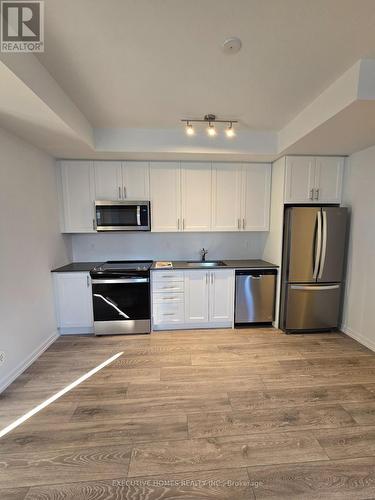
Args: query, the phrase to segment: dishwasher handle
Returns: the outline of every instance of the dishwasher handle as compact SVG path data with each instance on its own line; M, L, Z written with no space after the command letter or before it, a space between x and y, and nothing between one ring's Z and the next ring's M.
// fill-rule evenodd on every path
M248 276L252 278L253 279L260 279L263 277L261 276L270 275L277 275L277 269L273 268L271 269L252 269L236 270L235 273L236 276Z

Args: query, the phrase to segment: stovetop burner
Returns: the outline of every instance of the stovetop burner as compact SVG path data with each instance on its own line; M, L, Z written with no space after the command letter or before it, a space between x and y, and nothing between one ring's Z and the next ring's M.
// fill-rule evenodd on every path
M153 261L109 261L103 264L102 264L94 269L94 271L99 272L103 272L110 273L111 271L115 272L128 271L148 271L151 267Z

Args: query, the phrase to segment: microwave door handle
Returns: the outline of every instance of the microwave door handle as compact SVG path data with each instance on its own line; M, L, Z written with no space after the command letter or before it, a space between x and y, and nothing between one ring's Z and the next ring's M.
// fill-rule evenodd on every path
M136 213L137 221L137 226L141 226L141 212L140 214L141 209L140 205L137 205L137 215Z
M318 274L319 267L321 254L322 242L322 223L321 212L320 209L317 213L317 228L316 232L317 236L317 242L315 252L314 266L313 275L313 279L316 279Z

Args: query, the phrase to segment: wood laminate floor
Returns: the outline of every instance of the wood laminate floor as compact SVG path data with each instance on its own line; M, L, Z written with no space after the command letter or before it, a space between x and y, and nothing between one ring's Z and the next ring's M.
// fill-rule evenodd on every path
M0 396L0 428L4 427L88 371L120 351L124 352L122 356L52 404L0 439L0 500L63 499L94 500L227 499L375 499L375 354L342 334L285 335L273 329L242 329L238 330L209 330L154 333L148 336L88 337L61 337Z

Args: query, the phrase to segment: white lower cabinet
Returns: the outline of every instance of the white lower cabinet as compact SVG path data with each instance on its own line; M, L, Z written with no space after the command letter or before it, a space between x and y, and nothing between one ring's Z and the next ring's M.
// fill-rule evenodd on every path
M190 324L207 324L209 320L209 272L197 270L199 271L190 271L185 273L185 323Z
M157 271L152 272L152 291L153 325L154 330L200 328L232 327L234 312L234 270L220 269L209 271L202 270L176 271L169 271L165 272Z
M209 316L210 320L216 324L223 323L227 325L232 324L234 315L234 270L215 270L210 272Z
M88 272L65 272L63 273L54 273L55 302L56 306L57 325L61 333L93 333L93 327L92 289L90 275Z

